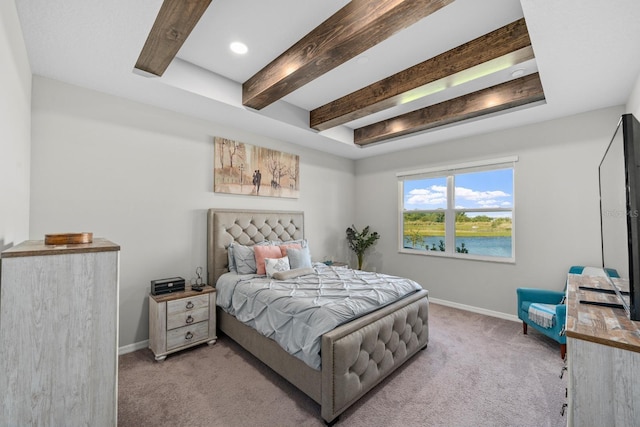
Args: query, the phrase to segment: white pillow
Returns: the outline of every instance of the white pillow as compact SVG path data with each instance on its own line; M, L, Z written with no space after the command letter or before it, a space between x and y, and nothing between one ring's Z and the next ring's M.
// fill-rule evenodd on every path
M289 258L285 256L281 258L265 258L265 268L267 277L271 278L274 273L279 272L290 270Z
M586 266L588 267L584 267L582 274L582 275L589 276L595 276L606 277L607 275L602 267L592 267Z

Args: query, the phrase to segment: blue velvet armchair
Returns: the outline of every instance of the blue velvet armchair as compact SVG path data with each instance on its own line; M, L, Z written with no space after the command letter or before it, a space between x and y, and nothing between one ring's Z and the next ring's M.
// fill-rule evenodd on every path
M561 291L548 290L535 288L517 288L518 312L518 317L523 321L523 333L527 334L528 326L547 336L556 341L560 344L560 356L564 359L566 352L566 337L564 333L564 329L566 320L566 306L564 303L564 298L566 291L566 281L565 288ZM530 318L530 308L533 303L540 304L548 304L552 306L548 308L553 317L550 327L544 327ZM584 266L572 266L568 273L573 274L582 274L585 268ZM617 273L613 270L607 269L608 273L613 277L617 277Z

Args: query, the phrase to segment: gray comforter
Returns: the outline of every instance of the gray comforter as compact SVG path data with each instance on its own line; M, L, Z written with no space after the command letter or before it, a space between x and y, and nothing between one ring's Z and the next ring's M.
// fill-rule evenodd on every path
M317 262L313 267L314 273L287 280L277 280L257 275L239 275L235 273L227 273L221 276L217 284L217 305L243 322L268 337L273 339L288 352L315 369L320 369L321 362L320 353L322 335L340 325L422 289L419 284L409 279L382 274L349 269L344 267L330 267Z

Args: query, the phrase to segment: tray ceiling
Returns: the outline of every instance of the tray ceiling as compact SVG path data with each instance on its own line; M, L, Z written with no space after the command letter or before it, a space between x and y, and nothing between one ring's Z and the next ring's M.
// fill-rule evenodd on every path
M380 154L625 103L640 69L640 57L625 53L640 46L640 2L621 0L612 4L594 1L484 0L362 1L326 0L308 3L294 0L211 0L167 1L177 19L163 21L159 38L181 40L160 73L140 66L134 70L162 6L163 0L125 1L66 0L63 7L55 7L55 2L16 1L34 73L144 102L354 159ZM242 56L230 52L228 46L234 40L245 42L250 52ZM174 29L193 26L191 33Z

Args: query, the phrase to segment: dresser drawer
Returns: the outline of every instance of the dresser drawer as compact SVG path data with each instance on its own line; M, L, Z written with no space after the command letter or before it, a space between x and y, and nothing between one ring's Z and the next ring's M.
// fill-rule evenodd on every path
M171 330L176 328L193 324L209 319L209 310L208 305L204 307L177 312L172 314L168 314L167 323L167 330Z
M205 321L167 331L167 351L168 351L194 343L208 339L208 322Z
M204 307L208 309L209 303L209 296L205 294L186 298L179 299L167 302L167 312L168 318L177 313L183 313L196 310Z

